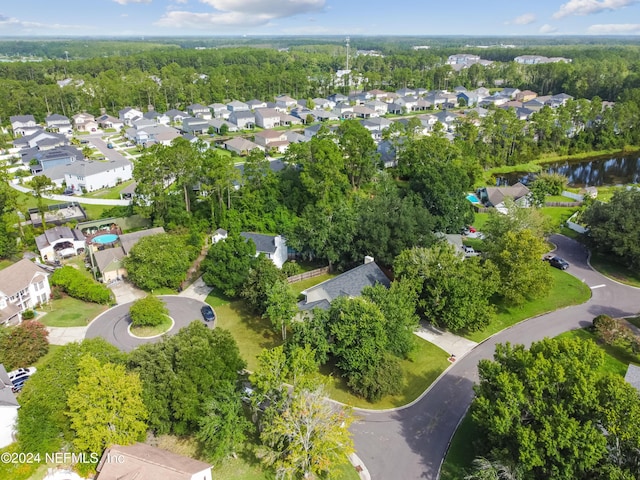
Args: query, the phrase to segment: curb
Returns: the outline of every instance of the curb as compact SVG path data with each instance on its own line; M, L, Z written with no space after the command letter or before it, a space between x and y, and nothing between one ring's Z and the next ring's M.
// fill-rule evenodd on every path
M356 453L353 453L347 456L351 464L353 465L361 480L371 480L370 474L367 468L360 458Z

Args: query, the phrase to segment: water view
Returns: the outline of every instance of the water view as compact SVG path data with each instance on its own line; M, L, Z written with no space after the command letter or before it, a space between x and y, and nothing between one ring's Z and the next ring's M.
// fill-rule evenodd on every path
M563 161L543 165L544 171L561 174L567 177L569 186L575 187L596 186L619 185L640 183L640 157L636 153L632 156L590 159L579 161ZM535 178L535 174L517 172L502 176L501 182L512 184L518 181L529 183Z

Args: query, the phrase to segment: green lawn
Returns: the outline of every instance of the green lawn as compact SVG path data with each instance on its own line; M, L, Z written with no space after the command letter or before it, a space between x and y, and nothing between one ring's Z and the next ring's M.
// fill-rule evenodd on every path
M332 399L356 407L374 409L387 409L405 405L418 398L449 365L448 358L449 354L429 342L417 337L417 348L409 359L400 361L405 376L403 389L399 395L387 396L374 404L350 393L345 381L333 367L332 365L328 364L321 368L321 372L327 381L327 392Z
M553 279L553 284L549 293L543 297L530 301L519 307L505 307L499 304L497 308L498 313L489 326L482 330L465 334L465 337L473 341L480 342L492 335L523 320L568 306L582 303L590 299L591 293L589 287L575 277L557 269L550 267Z
M87 193L85 197L93 198L110 199L120 199L120 191L135 182L133 180L129 180L118 185L114 187L106 189L102 189L95 191Z
M552 231L556 232L560 230L561 227L571 216L574 213L578 210L578 207L543 207L539 209L543 215L548 218L551 224Z
M640 287L640 272L635 271L620 263L612 256L599 253L593 253L590 259L591 266L604 275L618 282L636 287Z
M71 297L64 297L58 300L54 300L50 302L50 306L46 306L38 311L47 313L37 319L47 326L56 327L70 327L85 326L98 315L107 309L108 307L104 305L99 305L94 303L84 302Z
M138 337L145 338L154 337L158 335L162 334L166 332L173 326L173 322L171 318L167 316L163 316L162 322L158 325L154 326L140 326L138 327L132 326L131 330L131 334Z
M307 279L297 282L291 284L292 289L299 294L306 289L316 285L330 279L335 277L337 274L332 273L328 273Z
M477 230L482 231L483 228L489 218L490 214L488 213L475 213L474 221L473 225Z
M545 198L545 202L574 202L577 200L572 199L572 198L561 195L547 195Z
M481 434L468 413L459 426L453 438L442 467L441 480L459 480L466 474L465 470L470 468L475 455L474 443ZM614 347L609 345L599 344L593 332L589 328L573 330L562 334L558 338L577 338L594 341L605 353L605 360L599 371L603 374L625 375L629 363L640 363L640 357L618 347Z
M0 270L1 270L8 267L14 263L14 262L11 261L7 259L1 259L0 262Z

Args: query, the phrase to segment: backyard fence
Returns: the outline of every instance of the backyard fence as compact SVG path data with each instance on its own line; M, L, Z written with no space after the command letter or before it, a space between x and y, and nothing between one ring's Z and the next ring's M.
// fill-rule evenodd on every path
M584 195L574 193L567 191L563 191L561 195L566 197L571 198L577 201L578 202L582 202L584 199Z
M288 277L287 280L288 283L294 283L299 281L329 273L329 266L309 271L299 274Z
M577 219L577 213L573 215L566 221L566 223L567 227L572 230L582 234L586 233L588 230L587 228L572 221Z
M582 205L582 202L545 202L545 206L548 207L578 207Z

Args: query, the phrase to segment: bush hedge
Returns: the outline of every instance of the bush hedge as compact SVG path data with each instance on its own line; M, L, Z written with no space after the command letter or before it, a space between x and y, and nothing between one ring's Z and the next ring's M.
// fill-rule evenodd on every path
M164 317L168 315L168 310L163 301L157 297L150 295L149 296L136 300L130 308L129 312L133 326L139 327L146 326L156 326L162 323Z
M111 291L104 285L94 281L88 278L75 268L70 266L64 266L53 273L50 279L52 285L61 287L69 296L85 301L101 304L109 304L112 299Z

